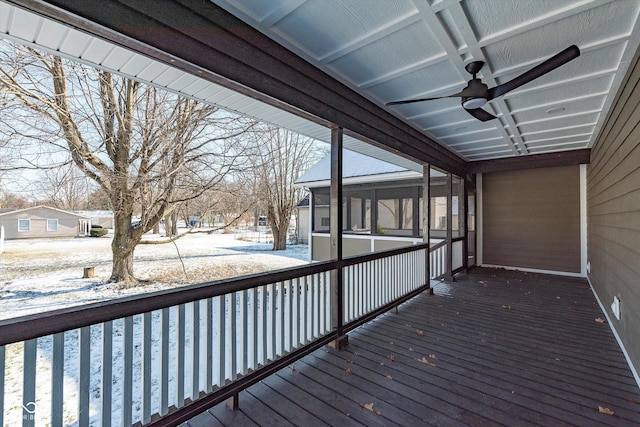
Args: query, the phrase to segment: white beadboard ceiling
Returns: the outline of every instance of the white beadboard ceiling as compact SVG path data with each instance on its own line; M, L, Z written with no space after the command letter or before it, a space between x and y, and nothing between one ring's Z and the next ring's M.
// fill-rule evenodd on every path
M466 159L472 161L587 148L592 146L640 42L639 16L640 0L595 1L575 0L297 0L211 0L337 79L381 106L392 101L448 95L461 91L471 77L464 69L465 64L479 60L486 62L478 76L490 87L506 82L571 45L577 45L582 53L580 57L542 77L490 102L485 109L499 118L483 123L469 115L455 98L386 107L389 111Z
M640 42L639 0L591 1L587 0L269 0L211 0L324 71L469 161L491 159L587 148L592 146ZM179 70L158 61L11 5L0 0L0 36L43 49L294 130L323 141L330 141L330 131L326 127ZM471 77L464 69L465 64L478 59L486 63L478 76L490 87L506 82L572 44L580 48L583 55L568 64L489 103L485 109L498 117L483 123L470 116L455 98L385 107L389 101L447 95L460 91ZM344 147L420 172L421 165L348 136Z

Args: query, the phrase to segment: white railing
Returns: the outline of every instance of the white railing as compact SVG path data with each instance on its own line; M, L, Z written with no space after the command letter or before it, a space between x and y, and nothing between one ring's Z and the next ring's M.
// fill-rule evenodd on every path
M435 245L430 248L430 261L429 265L430 269L430 278L433 279L443 276L447 271L447 250L446 241L441 241Z
M421 249L405 252L383 258L377 258L349 265L344 268L344 318L346 323L353 321L408 294L425 285L426 281L426 266L425 262L427 247Z
M0 404L0 425L103 425L129 425L150 422L152 414L162 415L220 387L326 334L331 328L329 271L328 271L178 305L10 344L0 348Z

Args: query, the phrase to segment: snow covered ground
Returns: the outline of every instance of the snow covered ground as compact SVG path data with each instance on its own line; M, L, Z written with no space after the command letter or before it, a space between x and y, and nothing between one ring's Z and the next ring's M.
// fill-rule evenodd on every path
M271 251L271 244L247 242L235 239L233 234L219 234L195 233L182 237L173 243L157 244L140 244L134 252L134 275L148 282L132 289L120 289L118 285L105 283L111 273L111 239L107 236L99 238L39 239L5 241L5 251L0 256L0 320L75 305L111 299L122 296L158 290L306 264L308 257L308 245L294 245L283 251ZM95 267L95 277L90 279L82 279L84 267ZM148 235L144 240L153 241L166 240L158 235Z
M234 239L233 234L213 234L199 233L185 236L170 244L139 245L135 252L134 271L139 278L149 281L144 285L131 289L121 290L116 284L106 284L111 268L111 238L47 239L9 241L5 243L5 250L0 256L0 320L68 306L111 299L136 293L147 292L305 264L308 256L308 247L304 245L291 246L285 251L272 252L270 244L246 242ZM36 368L37 372L36 400L24 409L22 394L22 343L7 345L4 377L5 389L4 426L19 425L24 416L32 416L28 409L33 409L35 426L47 425L51 401L52 337L38 339ZM64 424L77 427L78 395L78 341L77 330L64 335ZM90 409L91 425L99 425L100 394L101 342L100 330L91 328L91 394ZM132 403L134 419L139 419L141 395L140 338L138 333L135 338L134 370ZM112 394L114 425L118 425L123 407L121 366L115 363ZM122 321L115 321L114 326L114 360L122 361ZM95 278L83 279L83 267L95 266ZM152 390L153 402L158 401L157 372L154 371ZM139 332L141 320L138 315L134 321L134 329ZM175 395L175 376L170 380L171 396ZM171 344L171 359L175 359L175 344ZM189 319L185 331L188 339L191 328ZM160 236L149 236L148 240L162 240ZM152 357L154 366L159 352L154 352ZM172 320L171 335L175 335L175 325ZM154 335L154 346L158 346L158 337Z

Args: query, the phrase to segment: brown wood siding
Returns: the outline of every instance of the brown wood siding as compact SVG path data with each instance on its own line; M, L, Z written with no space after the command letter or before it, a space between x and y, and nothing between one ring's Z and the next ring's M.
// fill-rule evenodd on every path
M489 173L483 175L483 264L574 273L580 273L581 267L580 250L580 176L579 166L558 167Z
M622 341L636 370L640 370L640 277L640 85L640 68L637 57L634 65L630 70L623 88L615 102L604 127L591 153L591 163L587 169L588 257L591 267L588 275L593 287L601 301ZM610 306L615 295L621 300L621 319L617 320L613 315Z

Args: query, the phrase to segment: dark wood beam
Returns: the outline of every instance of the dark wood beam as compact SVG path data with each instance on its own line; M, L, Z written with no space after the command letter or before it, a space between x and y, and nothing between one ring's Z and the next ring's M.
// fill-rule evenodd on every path
M422 133L299 57L210 1L194 0L159 1L151 0L49 0L45 3L32 0L9 0L10 2L40 14L72 25L82 30L188 71L227 87L324 124L332 124L376 142L387 149L409 156L423 163L429 163L463 176L467 164L459 157Z
M590 149L576 150L541 154L512 157L497 159L478 161L468 163L469 172L474 173L479 173L496 172L523 169L540 168L562 166L585 164L590 164Z

